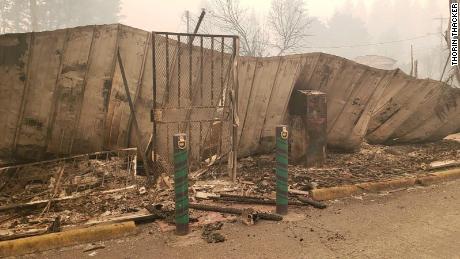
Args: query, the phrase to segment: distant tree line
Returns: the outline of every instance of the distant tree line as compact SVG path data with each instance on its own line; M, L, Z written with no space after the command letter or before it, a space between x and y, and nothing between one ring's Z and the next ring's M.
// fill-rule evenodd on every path
M33 31L54 30L60 28L80 26L81 25L96 24L115 23L120 20L121 0L0 0L0 33L8 33Z

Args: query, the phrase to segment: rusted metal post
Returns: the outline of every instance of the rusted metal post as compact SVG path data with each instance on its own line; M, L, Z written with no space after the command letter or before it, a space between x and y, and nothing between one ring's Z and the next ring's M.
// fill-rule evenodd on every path
M152 108L151 113L152 131L152 135L149 142L147 146L151 146L150 153L153 154L153 160L155 166L158 162L158 158L157 138L156 140L157 134L157 126L155 113L157 106L157 68L156 64L157 60L156 47L157 43L156 42L157 36L156 38L156 33L152 32L152 39L151 44L152 42L152 77L153 75L152 82ZM154 172L158 174L160 173ZM156 169L151 169L154 170Z
M291 158L293 163L304 165L308 167L317 166L322 166L326 159L327 133L327 105L326 94L318 91L306 90L299 90L294 93L289 109L290 117L291 135L296 141L292 143L291 150Z
M193 35L191 35L190 42L193 42L194 39L196 34L197 34L203 19L206 13L204 8L203 8L200 15L198 19L198 21L194 29ZM186 32L189 33L189 31Z
M181 108L181 100L182 96L181 87L181 73L182 75L181 66L181 56L182 52L181 45L181 36L179 35L177 35L177 89L178 93L177 98L177 102L178 108Z
M288 130L286 125L280 125L276 127L276 213L283 215L286 215L288 212L288 141L289 135Z
M179 235L186 235L189 231L189 209L188 186L188 156L187 147L186 134L176 134L173 136L174 156L174 161L175 173L174 177L175 199L175 212L176 234Z
M238 139L239 117L238 116L238 94L239 90L238 77L238 67L239 45L239 37L235 37L233 40L233 68L232 66L233 72L233 90L231 91L232 101L231 106L232 104L232 126L231 130L232 134L231 169L231 177L233 182L236 182L237 172L238 147L239 140Z

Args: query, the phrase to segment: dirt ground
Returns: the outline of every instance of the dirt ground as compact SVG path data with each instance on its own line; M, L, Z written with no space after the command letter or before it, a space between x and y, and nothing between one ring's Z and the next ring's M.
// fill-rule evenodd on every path
M89 245L83 245L55 250L33 255L28 255L24 258L198 258L403 258L460 258L460 248L458 241L460 234L460 180L430 187L419 187L396 192L367 195L328 202L329 208L322 210L309 208L292 210L286 220L278 223L268 222L261 222L253 226L246 226L239 223L225 223L220 233L226 238L226 242L210 244L201 239L201 229L196 229L186 237L175 236L172 232L160 233L155 223L140 226L140 234L131 237L98 243L102 249L85 252Z

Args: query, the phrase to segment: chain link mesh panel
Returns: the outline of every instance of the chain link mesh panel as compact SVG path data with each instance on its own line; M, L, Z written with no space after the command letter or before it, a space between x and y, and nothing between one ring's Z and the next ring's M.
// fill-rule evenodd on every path
M172 173L172 135L178 133L186 133L188 137L190 169L194 171L199 169L204 165L225 157L231 151L232 135L232 107L228 96L233 86L233 61L236 54L235 46L237 38L233 36L211 35L197 35L181 33L173 33L153 32L154 60L154 110L153 114L155 143L154 148L155 168L163 173Z

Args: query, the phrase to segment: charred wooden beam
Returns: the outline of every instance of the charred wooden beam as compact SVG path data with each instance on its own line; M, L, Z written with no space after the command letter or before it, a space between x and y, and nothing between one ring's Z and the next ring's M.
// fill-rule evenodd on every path
M270 205L276 205L276 200L266 198L257 196L244 196L228 194L221 194L220 197L210 197L210 199L218 201L225 201L245 203L253 204ZM305 197L297 197L298 201L290 199L288 204L295 206L312 206L316 208L322 209L327 208L327 205L323 203L309 199Z
M314 207L319 209L323 209L327 208L327 205L321 202L316 201L305 197L297 197L298 200L303 203L308 204Z
M200 204L194 203L192 203L188 206L192 209L206 211L211 211L215 212L231 214L236 215L244 215L242 214L249 211L253 209L242 209L227 207L223 207L211 205ZM280 215L271 213L257 212L252 212L251 215L256 222L259 219L276 221L280 221L284 218Z

